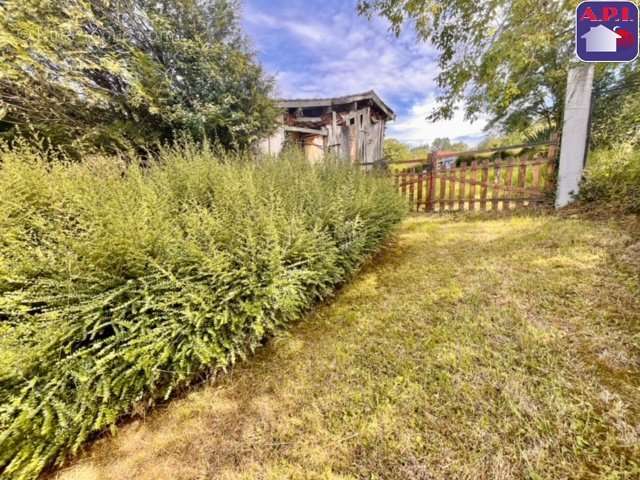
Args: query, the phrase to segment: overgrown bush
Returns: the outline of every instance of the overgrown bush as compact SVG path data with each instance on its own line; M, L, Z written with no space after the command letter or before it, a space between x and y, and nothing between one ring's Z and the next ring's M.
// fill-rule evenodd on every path
M48 465L61 462L94 434L114 425L119 417L144 409L204 375L228 367L257 348L265 337L299 317L307 308L326 297L372 253L401 218L405 207L387 179L372 177L337 163L313 167L291 155L281 159L253 162L243 157L229 158L207 146L186 145L162 150L159 161L142 168L125 159L95 157L78 164L52 160L33 150L1 151L0 184L0 463L1 479L35 478Z
M1 0L0 8L0 138L9 139L30 136L43 139L77 157L89 149L97 151L143 150L149 146L185 134L197 139L212 138L228 147L242 149L269 135L275 127L279 112L271 98L273 82L258 63L241 29L239 0Z
M596 150L590 155L580 196L584 201L596 201L607 204L631 213L640 213L640 152L629 145L623 145L613 148Z

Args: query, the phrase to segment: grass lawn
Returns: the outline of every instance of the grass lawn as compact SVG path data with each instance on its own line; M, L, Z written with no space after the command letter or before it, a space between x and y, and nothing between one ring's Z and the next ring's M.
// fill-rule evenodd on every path
M331 301L290 331L274 339L250 361L148 416L123 426L116 437L99 440L75 465L52 476L61 479L334 479L489 479L640 478L640 249L625 229L599 221L543 216L491 220L412 218L404 223L396 240Z

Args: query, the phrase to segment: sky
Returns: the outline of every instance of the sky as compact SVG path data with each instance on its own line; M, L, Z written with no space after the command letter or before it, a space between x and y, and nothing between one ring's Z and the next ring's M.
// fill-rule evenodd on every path
M437 51L428 44L418 41L410 27L397 38L389 31L387 22L379 18L367 19L358 15L356 11L357 0L243 0L243 24L261 63L269 74L275 77L277 98L311 98L340 96L374 90L397 113L397 120L388 125L387 138L395 138L414 146L430 143L437 137L447 137L473 145L482 140L484 123L479 121L472 124L464 120L464 114L459 111L452 120L430 123L425 118L434 106L437 93L435 79L438 73Z

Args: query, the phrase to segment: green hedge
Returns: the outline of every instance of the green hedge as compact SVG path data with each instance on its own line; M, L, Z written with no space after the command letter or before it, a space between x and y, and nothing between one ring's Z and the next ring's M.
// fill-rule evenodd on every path
M225 156L206 146L184 145L163 150L158 161L141 169L126 159L95 157L76 165L52 160L32 150L2 151L0 173L0 478L34 478L49 465L61 462L93 435L115 425L117 419L168 397L174 392L214 370L224 369L254 350L265 337L299 317L315 303L330 295L381 243L402 217L406 207L387 180L336 163L313 167L291 154L277 160L252 161Z
M621 210L631 213L640 213L640 152L630 145L623 144L614 148L596 150L590 154L580 195L581 199L588 202L598 202L602 204L607 204Z

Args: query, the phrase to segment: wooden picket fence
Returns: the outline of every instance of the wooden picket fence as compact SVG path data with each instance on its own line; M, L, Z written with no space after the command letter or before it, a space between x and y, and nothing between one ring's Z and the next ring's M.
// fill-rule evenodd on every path
M438 212L471 211L501 211L542 206L552 202L556 183L557 141L543 143L519 145L489 150L457 153L455 157L444 159L436 153L422 163L416 166L414 161L411 167L392 173L397 190L408 200L415 211ZM524 153L499 159L487 158L478 159L476 155L484 155L512 151L517 149ZM388 162L397 166L408 162Z

